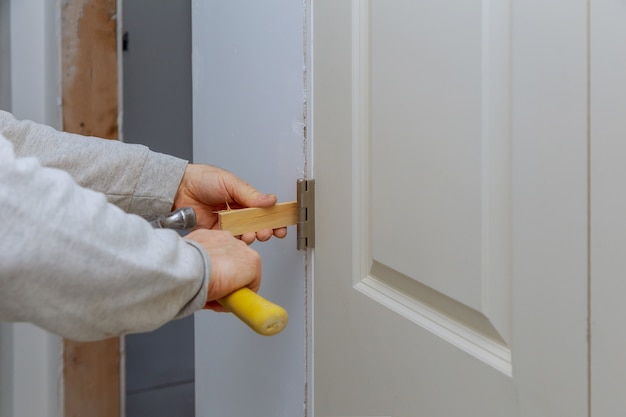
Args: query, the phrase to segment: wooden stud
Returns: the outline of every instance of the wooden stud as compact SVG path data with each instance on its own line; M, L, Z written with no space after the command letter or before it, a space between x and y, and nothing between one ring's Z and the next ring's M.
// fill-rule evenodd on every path
M64 417L120 417L120 369L119 338L113 338L102 341L83 343L64 340L63 352L64 368Z
M116 0L64 0L62 4L62 72L63 116L63 129L69 132L109 139L118 139L118 77L117 54L117 9Z
M63 127L65 131L104 138L117 139L118 132L117 21L117 0L63 0L61 13L62 35L62 72ZM119 337L98 342L81 343L65 340L63 348L64 417L119 417L121 404L120 361L120 344Z
M251 208L227 210L218 212L219 224L221 230L228 230L235 236L241 235L248 232L255 232L265 229L274 229L296 224L298 221L298 203L295 201L292 202L280 203L268 208Z

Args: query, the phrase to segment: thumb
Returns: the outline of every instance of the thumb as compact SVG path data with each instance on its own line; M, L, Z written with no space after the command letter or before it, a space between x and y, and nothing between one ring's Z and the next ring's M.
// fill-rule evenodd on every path
M230 191L235 201L239 204L245 207L270 207L276 204L278 198L273 194L265 194L260 192L256 189L237 177L234 177L233 186Z

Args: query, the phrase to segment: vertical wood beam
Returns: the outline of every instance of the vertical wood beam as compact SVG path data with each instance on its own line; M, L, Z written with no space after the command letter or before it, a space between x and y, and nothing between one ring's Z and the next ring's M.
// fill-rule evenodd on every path
M118 124L117 9L116 0L63 0L61 13L62 35L62 75L63 129L69 132L111 139L118 139ZM63 357L64 395L64 417L118 417L120 413L120 346L119 337L99 342L79 343L65 340Z
M118 124L117 27L116 0L63 0L62 15L63 124L65 131L111 139L118 139Z

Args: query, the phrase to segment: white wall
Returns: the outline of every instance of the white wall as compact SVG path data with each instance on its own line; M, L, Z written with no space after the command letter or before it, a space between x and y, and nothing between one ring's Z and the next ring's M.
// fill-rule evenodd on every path
M626 150L626 121L623 116L626 105L626 61L623 54L626 43L626 4L622 1L595 1L591 3L589 26L591 43L590 56L590 146L590 169L591 195L590 208L591 222L590 245L591 252L590 311L591 362L590 367L591 416L596 417L611 417L626 409L626 397L623 392L626 385L626 358L625 354L626 334L622 330L626 309L624 294L626 290L626 259L623 255L626 251L626 195L623 184L626 177L626 166L623 161Z
M11 24L10 50L11 56L11 110L19 118L32 120L61 128L60 77L59 59L60 53L59 15L60 11L59 0L48 1L44 0L11 0L10 12Z
M13 391L12 387L13 369L12 365L13 357L13 338L12 325L7 323L0 323L0 417L11 417L13 409ZM10 0L0 0L0 110L10 110L11 93L10 64Z
M12 364L13 358L13 324L5 323L0 322L0 417L12 417L13 413L13 368Z
M265 192L276 193L280 201L295 200L296 180L305 174L304 114L305 110L304 2L300 0L282 0L254 1L232 0L212 1L194 0L192 4L193 61L194 161L218 165L234 172ZM286 308L290 315L288 327L279 336L263 337L255 334L231 315L206 312L196 313L196 411L198 417L211 416L295 417L304 415L305 389L305 254L296 251L295 228L290 228L288 237L283 240L274 239L254 246L261 254L263 265L263 281L260 293Z
M2 25L6 20L6 2L10 1L10 37L9 48L3 43L0 57L2 61L2 94L3 106L10 109L19 119L29 119L58 127L60 123L58 55L58 1L36 0L3 0L0 20L1 34L6 34L7 26ZM60 415L59 387L60 369L60 339L29 324L12 324L3 323L0 327L0 368L2 375L0 382L0 416L15 417L30 416L53 417ZM10 85L10 94L3 89ZM10 65L10 75L6 72Z
M10 53L10 0L0 0L0 109L5 110L10 110L11 93L10 64L11 66Z

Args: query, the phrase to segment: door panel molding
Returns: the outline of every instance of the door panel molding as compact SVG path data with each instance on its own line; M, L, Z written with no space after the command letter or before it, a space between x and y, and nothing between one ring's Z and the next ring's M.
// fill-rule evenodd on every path
M480 332L476 331L465 323L460 322L423 302L418 301L414 298L376 278L368 276L355 286L357 290L374 300L455 346L496 369L507 376L512 377L511 351L507 346ZM484 326L488 321L477 324Z
M313 129L315 136L316 230L314 297L314 386L316 415L553 415L584 416L588 415L587 264L588 242L587 123L587 46L588 1L561 0L547 3L536 0L516 2L508 14L502 4L460 0L441 4L436 2L319 0L313 6L314 59L313 64ZM414 257L417 250L408 251L394 232L372 253L368 247L370 220L394 223L402 231L407 217L426 214L419 197L412 201L414 212L387 209L399 204L395 194L370 193L365 161L382 157L366 140L397 139L398 124L392 116L381 133L375 106L381 107L376 74L381 68L398 83L385 99L389 111L405 112L406 122L399 127L416 130L437 117L447 123L458 123L466 129L453 132L451 143L471 139L470 154L458 154L459 165L473 164L469 202L475 224L471 238L478 242L473 253L481 261L470 283L479 296L459 297L444 286L438 286L378 255L381 248ZM487 317L502 336L502 326L493 319L499 315L485 293L512 306L510 340L503 336L511 350L513 372L511 377L388 307L387 302L410 319L413 312L401 304L405 294L387 282L368 297L354 287L370 284L368 276L380 277L381 263L405 276L418 276L420 283ZM511 292L498 299L498 288L483 285L483 277L497 277L496 271L484 269L482 261L494 259L495 239L489 240L488 257L483 257L483 215L493 221L493 209L505 212L507 197L482 193L498 169L511 170ZM472 118L457 113L465 108L446 107L423 94L402 98L404 83L415 85L417 76L430 76L435 87L424 85L425 92L460 79L459 98L468 102ZM420 43L437 50L431 53L453 59L444 71L416 71L416 60L428 55L400 57L393 63L394 53L415 52ZM414 149L415 135L407 135L395 150L382 169L397 175L406 159L405 149ZM484 152L485 129L489 141L511 138L511 153L499 169L494 152ZM372 28L373 50L354 42L361 29L355 15ZM484 96L482 79L488 75L490 93L506 92L506 101ZM425 181L415 169L404 188L419 189ZM444 49L447 44L455 45L464 35L471 36L471 48ZM361 52L370 53L373 80L354 76L369 70ZM486 229L506 236L507 222L500 219ZM383 201L376 213L362 206L371 200ZM411 43L397 42L389 34L404 32ZM511 30L509 39L497 39L491 34ZM420 121L433 105L440 106L432 117ZM442 130L430 126L431 137L439 137ZM497 114L511 115L499 125ZM499 201L485 213L484 204ZM445 223L447 212L434 215ZM502 137L497 132L510 130L511 135ZM491 49L485 57L485 38ZM381 33L386 41L375 45ZM491 158L483 167L483 154ZM456 322L439 327L447 330ZM375 165L374 178L381 173ZM492 19L483 27L486 15ZM467 120L474 124L470 133Z
M474 98L479 109L477 128L470 137L471 125L467 137L446 135L442 140L456 141L471 148L475 143L480 149L472 167L476 184L468 182L461 173L457 182L443 181L459 190L468 185L478 187L477 211L456 222L476 224L472 238L459 247L461 253L449 250L450 239L458 241L468 238L459 230L447 224L433 228L428 225L430 219L421 215L420 206L401 211L408 233L424 229L451 237L440 245L448 250L445 260L456 257L459 265L468 263L464 249L471 253L476 270L451 276L459 270L449 269L434 259L443 259L441 250L424 255L424 261L433 260L430 269L419 265L416 273L405 267L416 261L405 254L399 263L395 253L387 254L385 248L376 248L376 239L384 226L378 227L375 222L384 221L386 215L396 218L393 207L397 204L389 180L382 185L373 182L374 162L383 147L389 146L390 138L376 137L377 100L383 87L376 87L382 72L372 74L372 55L376 54L373 30L372 2L368 0L352 0L352 97L353 237L353 284L357 290L509 376L512 372L511 353L508 343L511 335L511 215L511 59L510 46L511 32L510 1L494 2L483 0L478 11L485 24L476 38L476 47L480 49L473 72L480 77L480 89ZM420 236L414 232L417 248L426 248L434 240L433 236ZM422 181L420 185L431 188L437 198L448 191ZM429 212L439 212L447 209L437 202L427 201ZM428 140L419 136L420 132L408 126L400 130L415 135L416 142ZM394 241L393 237L383 232L382 242ZM442 267L447 272L434 278L430 274L437 274ZM405 35L401 28L397 39L385 32L394 41ZM393 120L408 121L409 114ZM398 179L392 172L384 178ZM395 229L390 235L396 236L402 233ZM384 60L389 67L395 62ZM470 291L475 297L464 297ZM425 142L420 148L433 145ZM412 237L404 239L410 244ZM449 214L456 214L454 207Z

